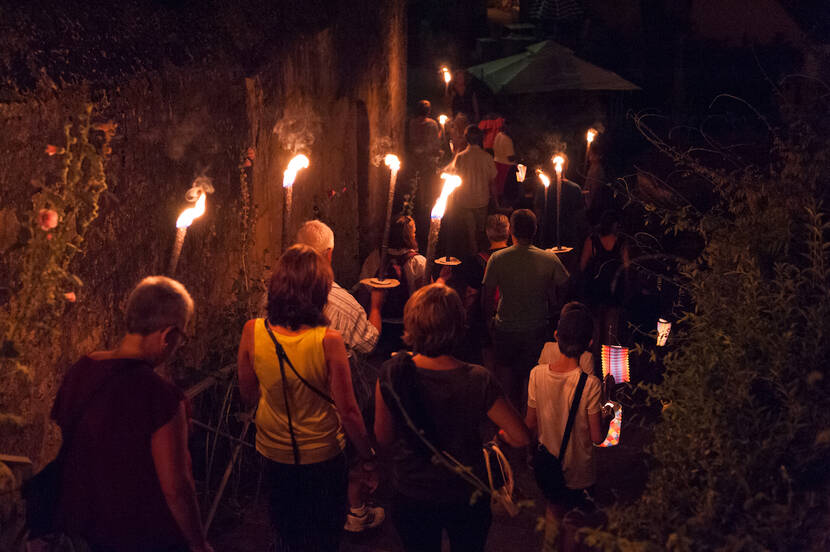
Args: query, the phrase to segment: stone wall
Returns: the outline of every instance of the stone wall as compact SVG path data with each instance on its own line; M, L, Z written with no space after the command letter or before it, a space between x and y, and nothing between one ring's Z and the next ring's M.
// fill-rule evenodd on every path
M58 144L64 124L92 100L99 119L119 123L107 172L108 189L102 199L100 217L91 225L87 247L72 267L84 282L76 303L66 305L57 342L41 343L32 357L33 384L4 390L1 411L23 415L23 427L0 425L0 453L28 456L39 466L54 455L60 438L47 416L66 367L86 351L113 346L123 330L122 309L126 293L141 277L166 271L175 232L174 221L185 204L184 194L196 176L211 177L216 192L208 197L207 212L189 228L176 275L196 299L195 336L180 355L177 370L186 379L195 379L195 371L207 372L234 360L241 326L253 303L243 289L264 276L282 248L282 171L295 150L309 154L312 167L300 173L295 189L291 233L307 218L318 217L330 224L336 233L335 274L344 286L355 282L362 259L380 239L389 171L372 163L377 153L402 150L405 109L405 42L403 0L351 2L312 2L307 9L337 4L335 15L321 14L322 24L306 26L307 31L286 33L254 71L228 57L214 63L162 64L153 69L107 81L106 86L54 83L44 76L39 87L0 105L0 205L23 222L31 205L29 198L43 182L54 178L60 161L43 153L46 144ZM9 279L15 270L13 250L0 257L0 278ZM257 151L250 167L241 167L250 146ZM245 195L250 196L251 216L245 219Z

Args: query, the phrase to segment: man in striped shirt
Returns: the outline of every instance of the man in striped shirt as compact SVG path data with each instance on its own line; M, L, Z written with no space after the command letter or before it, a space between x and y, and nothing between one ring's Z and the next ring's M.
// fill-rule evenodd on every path
M385 290L372 290L370 311L368 318L364 309L349 292L333 282L323 311L329 322L329 327L340 332L351 356L352 382L358 402L364 412L373 405L373 391L377 375L371 366L360 360L361 355L371 354L377 344L382 323L381 311ZM355 534L378 526L385 520L384 508L367 503L367 495L377 487L377 478L374 472L367 472L361 463L350 465L349 474L348 493L349 511L344 529ZM335 237L330 227L318 220L308 220L298 230L296 242L309 245L331 263Z
M340 332L348 349L363 354L371 354L377 343L382 323L381 311L384 295L383 290L372 290L371 305L368 319L364 309L350 293L335 282L333 282L324 311L325 316L329 319L331 328ZM331 263L334 244L334 236L332 230L320 220L310 220L305 222L297 232L296 242L311 246Z

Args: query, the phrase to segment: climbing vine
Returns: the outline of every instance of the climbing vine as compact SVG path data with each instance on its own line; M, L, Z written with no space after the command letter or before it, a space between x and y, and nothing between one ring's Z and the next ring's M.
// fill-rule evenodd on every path
M82 251L88 229L98 216L100 196L107 188L105 169L106 161L111 152L110 143L118 125L112 122L95 122L91 103L73 120L64 125L64 145L47 145L44 152L48 157L60 159L58 178L46 183L33 197L19 245L15 248L9 264L16 268L12 277L9 300L0 309L0 379L17 384L6 384L0 392L0 421L22 422L20 417L10 412L6 400L19 386L32 381L33 375L28 356L30 352L51 341L59 330L58 320L68 303L74 303L84 284L72 269L72 260Z

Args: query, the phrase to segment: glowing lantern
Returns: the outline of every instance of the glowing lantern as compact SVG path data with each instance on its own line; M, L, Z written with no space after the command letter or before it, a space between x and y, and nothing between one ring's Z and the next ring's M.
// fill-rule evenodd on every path
M660 347L665 346L669 335L671 330L672 324L663 318L659 318L657 325L657 346Z
M608 402L605 406L611 406L614 411L614 416L609 425L609 429L605 440L600 444L595 446L605 448L615 446L619 444L621 430L622 414L622 408L620 404L615 402Z
M517 167L517 182L521 183L524 182L526 175L527 168L526 166L522 164L518 164Z
M630 382L629 349L621 346L602 345L601 359L603 379L609 372L618 383L623 382Z

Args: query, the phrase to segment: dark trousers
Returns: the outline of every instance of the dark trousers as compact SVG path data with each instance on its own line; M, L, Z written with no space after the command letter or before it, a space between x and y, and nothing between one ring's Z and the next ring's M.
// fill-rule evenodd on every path
M549 333L547 325L533 330L513 332L496 329L493 334L493 345L496 363L495 370L497 376L507 397L520 413L524 413L525 407L527 383L530 371L537 365L540 353Z
M303 465L281 464L266 459L265 474L268 487L271 523L276 531L276 551L281 552L329 552L338 550L347 511L347 463L343 453L331 459L320 463Z
M451 552L483 552L491 522L491 514L489 502L486 497L480 497L472 507L467 502L447 504L413 499L397 494L393 500L392 519L406 552L441 552L442 530L447 530Z

